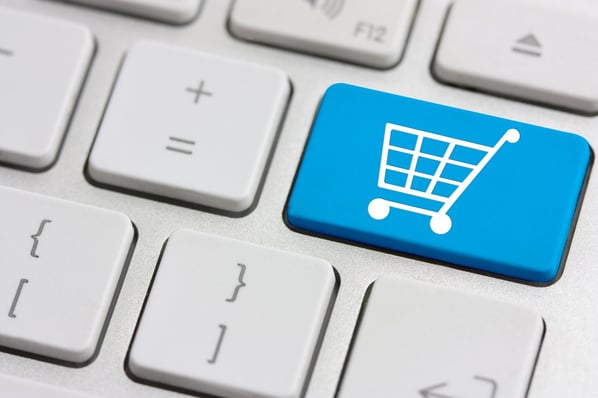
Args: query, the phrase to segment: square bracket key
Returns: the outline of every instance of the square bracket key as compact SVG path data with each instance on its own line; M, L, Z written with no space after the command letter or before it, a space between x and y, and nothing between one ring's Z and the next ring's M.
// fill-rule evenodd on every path
M135 230L129 218L121 213L5 187L0 187L0 302L0 349L33 356L71 366L84 366L95 360L135 242ZM6 391L0 378L0 390L3 397L22 397L19 393L11 394L12 386ZM49 393L32 393L26 396L55 397Z
M336 291L336 279L332 266L322 259L264 247L187 230L179 230L170 237L165 247L127 359L127 368L135 379L213 396L233 398L297 398L302 397L327 319L328 313Z

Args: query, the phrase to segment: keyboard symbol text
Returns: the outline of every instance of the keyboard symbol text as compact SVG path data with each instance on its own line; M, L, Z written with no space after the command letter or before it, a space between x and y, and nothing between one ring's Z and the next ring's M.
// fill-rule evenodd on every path
M18 286L10 308L8 316L11 318L16 318L15 310L20 296L24 285L25 284L29 282L29 280L25 279L21 279Z
M39 244L39 240L43 232L46 225L47 224L52 222L51 220L47 219L43 219L40 224L36 233L30 236L33 240L32 248L31 249L30 253L31 257L38 258L39 258L39 256L37 252L37 249Z
M530 33L518 39L512 49L513 52L536 57L541 57L542 53L541 54L542 45L534 34Z
M206 361L210 364L215 364L217 360L218 355L227 329L226 325L222 324L218 325L220 329L220 332L212 358L211 358Z
M236 264L240 267L238 278L238 283L235 287L231 297L226 299L227 302L231 302L231 303L236 301L239 291L241 288L246 286L246 284L244 281L244 277L246 269L246 265L240 263Z
M444 390L450 383L444 382L423 389L419 391L421 397L426 398L458 398L453 395L447 395ZM473 376L474 380L487 384L488 388L488 395L479 398L495 398L498 387L498 385L496 381L490 378L479 376Z
M199 102L201 95L208 96L208 97L213 95L213 93L208 91L204 90L205 81L201 80L197 88L192 87L188 87L187 86L186 91L194 94L194 104L196 104Z
M170 136L168 139L170 143L165 147L167 150L183 154L189 155L193 155L192 147L195 147L196 141L178 137Z
M341 12L344 6L344 0L305 0L315 8L320 9L323 14L327 16L331 20L337 17Z

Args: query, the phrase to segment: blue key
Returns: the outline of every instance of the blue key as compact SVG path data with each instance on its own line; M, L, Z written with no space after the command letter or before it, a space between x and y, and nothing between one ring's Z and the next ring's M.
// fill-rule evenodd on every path
M429 258L514 279L543 284L553 282L561 272L592 155L589 144L580 136L546 128L344 84L330 86L322 100L286 209L286 219L291 227L304 231Z

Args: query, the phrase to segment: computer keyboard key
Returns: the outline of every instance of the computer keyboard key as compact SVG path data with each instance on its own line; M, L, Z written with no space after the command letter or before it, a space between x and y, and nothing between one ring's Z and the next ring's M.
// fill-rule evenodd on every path
M174 233L167 242L133 340L127 363L131 373L137 378L186 390L230 398L252 397L261 398L284 398L301 397L335 291L336 279L331 265L322 260L186 230Z
M584 114L598 114L598 79L594 76L598 67L598 59L595 55L598 30L598 18L551 9L547 6L529 5L519 1L483 2L467 0L456 2L452 5L433 65L434 74L442 81L507 96L567 109Z
M532 310L512 304L496 301L426 284L384 276L373 284L356 331L337 398L388 397L410 397L439 398L443 397L508 398L526 398L544 332L543 319Z
M112 10L171 23L180 24L191 22L196 16L199 11L203 0L65 0L75 3L79 3Z
M8 188L0 187L0 251L2 258L0 269L0 320L0 347L45 357L65 363L79 365L88 363L96 352L134 237L133 225L126 216L115 212Z
M394 66L400 59L403 53L418 4L418 0L308 0L283 1L277 0L236 0L230 16L230 27L232 32L240 38L315 54L379 68L388 68Z
M28 379L23 379L11 376L0 374L0 389L3 397L12 398L91 398L89 395L35 382Z
M89 29L81 25L42 16L0 8L0 162L35 170L47 169L56 159L91 59L94 51L94 39Z
M279 70L150 42L140 42L129 50L109 103L88 163L88 172L92 179L100 183L188 202L235 213L244 213L255 203L258 190L290 93L290 86L287 76Z
M591 157L589 143L580 136L546 128L344 84L338 84L329 88L321 102L286 209L287 221L293 228L438 260L472 269L535 283L550 283L558 276L566 254Z

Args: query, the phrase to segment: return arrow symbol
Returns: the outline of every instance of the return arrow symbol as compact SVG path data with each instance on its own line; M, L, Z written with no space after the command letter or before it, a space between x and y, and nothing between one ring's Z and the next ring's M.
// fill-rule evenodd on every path
M448 385L447 381L442 383L436 384L418 391L423 398L461 398L461 397L450 395L445 395L437 390L442 389ZM498 386L496 382L492 379L480 376L473 376L473 379L485 383L490 384L491 388L490 395L486 398L495 398Z

